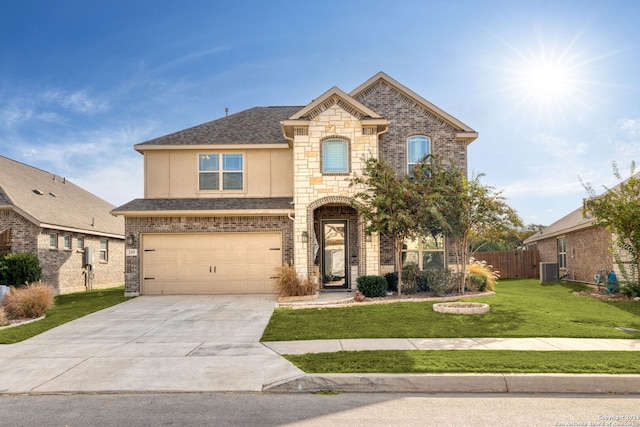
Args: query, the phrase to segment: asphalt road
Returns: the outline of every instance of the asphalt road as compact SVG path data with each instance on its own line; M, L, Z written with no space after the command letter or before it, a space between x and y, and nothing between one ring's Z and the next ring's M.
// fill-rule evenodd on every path
M319 394L196 393L192 394L91 394L69 395L9 395L0 397L0 424L4 426L202 426L351 426L582 426L640 426L640 395L560 395L556 394L534 395L449 394L435 395L371 393L323 395Z

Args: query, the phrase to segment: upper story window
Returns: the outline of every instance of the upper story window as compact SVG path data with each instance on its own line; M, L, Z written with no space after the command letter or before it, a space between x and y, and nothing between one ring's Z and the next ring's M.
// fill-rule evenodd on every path
M407 172L411 175L417 163L424 159L424 157L430 154L430 138L423 136L413 136L408 139L407 159L407 163L408 167Z
M243 154L236 153L222 154L217 154L199 154L199 190L243 190L243 183L244 167Z
M349 173L348 145L349 145L347 141L338 139L330 139L322 142L322 159L323 165L322 167L323 173Z

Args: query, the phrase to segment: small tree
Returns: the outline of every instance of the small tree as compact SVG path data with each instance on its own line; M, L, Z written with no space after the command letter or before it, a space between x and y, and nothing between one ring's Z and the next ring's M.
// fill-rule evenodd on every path
M402 250L406 240L423 235L432 234L437 230L441 230L443 223L436 218L442 218L435 202L436 195L432 192L433 186L428 184L433 168L426 158L415 167L412 175L397 173L387 161L371 158L366 161L363 175L353 179L352 184L359 186L363 189L354 195L355 205L359 213L365 221L368 232L377 232L393 239L395 263L398 271L398 283L397 287L398 295L402 294Z
M500 191L496 191L495 187L483 184L479 181L484 174L475 174L471 180L467 179L462 171L453 169L445 171L442 179L443 185L441 191L447 191L445 215L450 228L454 253L460 274L459 292L464 294L466 268L469 259L479 248L471 249L471 239L490 241L511 228L522 226L522 222L514 209L509 206Z
M587 183L582 183L589 196L584 202L583 211L591 214L595 219L595 225L605 227L615 235L614 245L618 250L613 251L616 262L626 281L630 283L638 281L637 273L640 268L640 176L635 173L635 162L631 163L629 179L623 180L615 162L613 162L613 174L620 183L615 187L610 189L604 186L605 193L598 196L592 186ZM620 251L625 251L629 254L632 264L632 271L628 272L621 257Z

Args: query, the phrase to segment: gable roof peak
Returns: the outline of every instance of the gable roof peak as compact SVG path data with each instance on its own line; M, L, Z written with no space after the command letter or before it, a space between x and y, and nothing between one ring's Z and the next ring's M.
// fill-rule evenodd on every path
M382 117L377 113L364 105L345 92L334 86L320 96L288 118L294 120L307 118L316 116L331 106L337 104L354 116L361 118L365 118L381 119Z

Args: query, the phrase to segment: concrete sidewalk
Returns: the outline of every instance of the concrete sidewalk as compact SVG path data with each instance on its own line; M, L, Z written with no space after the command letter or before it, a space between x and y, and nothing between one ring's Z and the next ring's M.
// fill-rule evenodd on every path
M355 339L292 341L263 342L264 345L279 354L296 354L350 351L379 350L511 350L534 351L640 351L640 340L616 339L555 338L416 338L394 339Z

